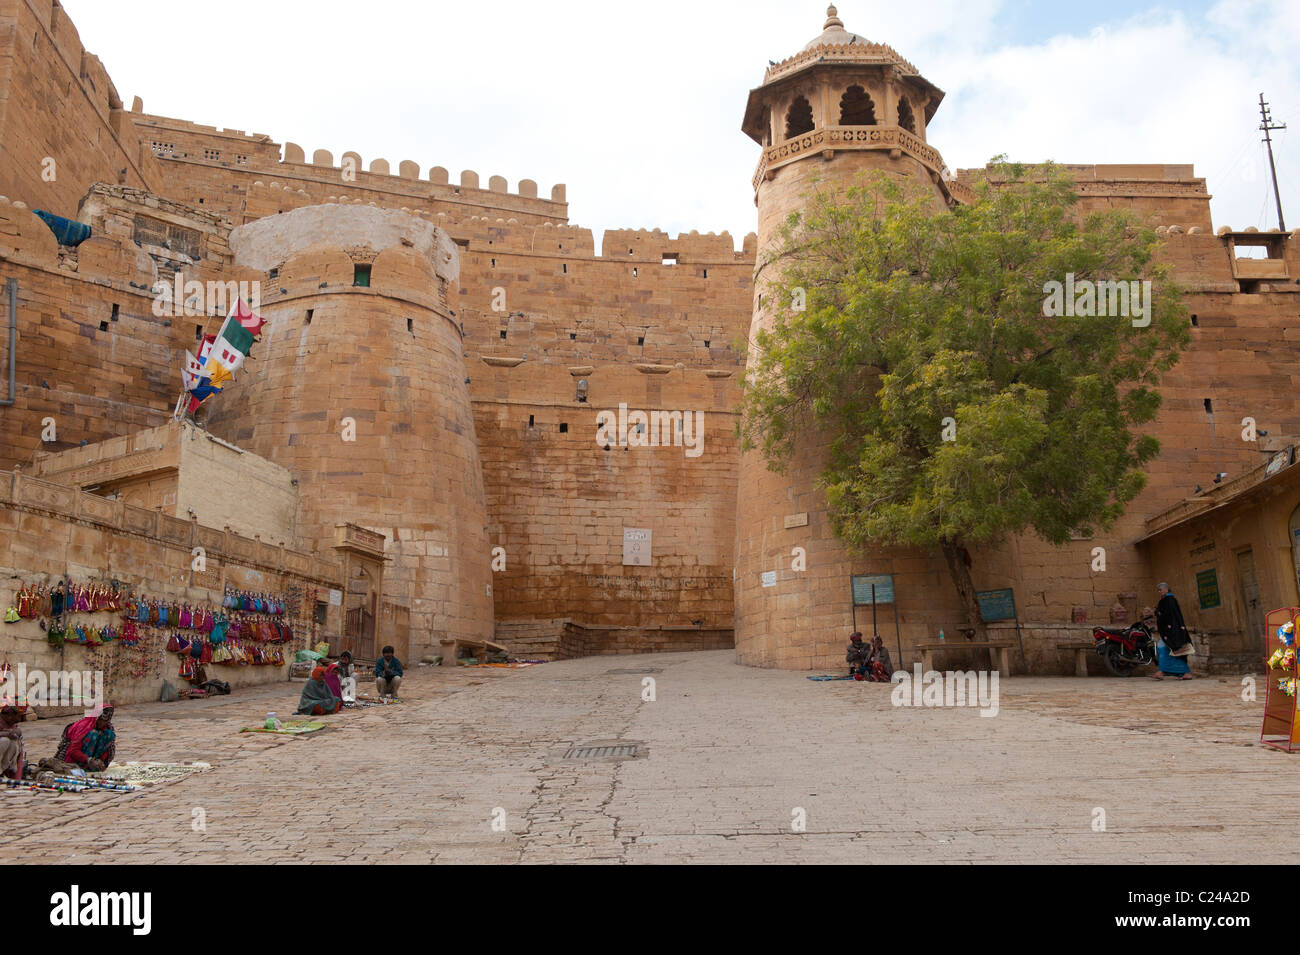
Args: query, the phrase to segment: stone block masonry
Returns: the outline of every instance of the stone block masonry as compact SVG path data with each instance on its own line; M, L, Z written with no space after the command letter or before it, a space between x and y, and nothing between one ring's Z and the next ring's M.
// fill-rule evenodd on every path
M122 589L178 601L219 604L227 584L243 589L298 595L302 599L290 619L298 640L283 646L287 652L304 648L323 635L340 633L342 625L337 609L328 604L328 590L340 587L339 566L306 554L99 497L67 486L11 473L0 480L0 577L7 589L0 597L8 607L20 582L51 584L68 577L83 583L119 581ZM177 655L164 653L166 636L155 630L137 649L113 644L97 650L73 644L52 651L36 620L26 619L0 628L0 659L26 663L28 669L103 669L108 697L122 703L157 700L164 678L179 687ZM288 667L264 666L211 666L208 675L241 686L288 680ZM193 546L206 548L203 570L193 568ZM327 611L324 626L315 624L318 598ZM119 625L121 620L97 613L98 622Z

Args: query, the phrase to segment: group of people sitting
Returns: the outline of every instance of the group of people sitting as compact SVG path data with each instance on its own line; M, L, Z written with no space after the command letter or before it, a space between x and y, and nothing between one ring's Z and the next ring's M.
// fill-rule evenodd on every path
M325 666L317 665L303 689L297 713L304 715L324 715L338 712L345 702L355 702L357 681L354 661L350 652L344 651L337 662ZM404 670L401 663L394 654L392 645L384 647L375 665L376 690L380 698L397 698Z
M882 682L890 682L894 671L888 651L884 646L882 638L877 635L868 643L863 641L863 633L854 631L851 635L845 661L850 664L850 676L859 681Z
M116 734L112 722L115 708L108 704L98 713L73 722L64 728L54 757L40 760L39 768L65 775L79 768L86 772L100 772L111 764L115 755ZM21 724L25 715L14 705L0 706L0 777L19 780L23 778L25 754Z

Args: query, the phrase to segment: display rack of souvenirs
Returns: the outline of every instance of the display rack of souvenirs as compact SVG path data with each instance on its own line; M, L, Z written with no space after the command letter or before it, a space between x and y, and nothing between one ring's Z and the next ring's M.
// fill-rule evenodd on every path
M1300 608L1290 607L1271 611L1265 618L1265 629L1268 646L1265 710L1261 732L1261 743L1287 752L1294 752L1300 749L1300 722L1297 712L1300 701L1297 697L1297 679L1300 674L1297 669L1297 625L1300 621Z

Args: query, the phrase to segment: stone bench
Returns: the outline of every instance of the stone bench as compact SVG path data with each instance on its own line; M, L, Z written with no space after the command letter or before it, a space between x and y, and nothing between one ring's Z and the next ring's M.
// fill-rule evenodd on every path
M954 640L917 644L914 648L922 652L922 672L933 670L933 656L935 651L947 650L983 649L988 651L990 667L996 669L1004 676L1010 676L1009 651L1014 645L1012 641L976 641Z
M1057 649L1072 651L1074 653L1075 673L1076 677L1085 677L1089 675L1087 663L1087 654L1095 651L1095 642L1074 642L1058 644Z

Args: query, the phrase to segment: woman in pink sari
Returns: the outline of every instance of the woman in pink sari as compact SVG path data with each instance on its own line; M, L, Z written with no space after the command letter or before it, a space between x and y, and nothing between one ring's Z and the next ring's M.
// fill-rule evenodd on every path
M323 678L325 683L329 688L331 693L342 700L343 695L339 673L339 664L333 662L326 670Z
M65 727L56 755L56 759L78 765L90 772L100 772L111 763L115 754L115 731L112 725L113 706L105 706L100 715L86 717Z

